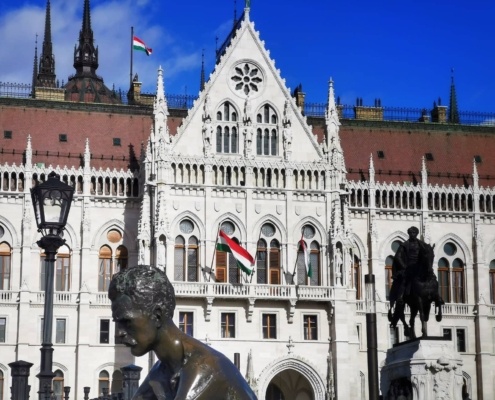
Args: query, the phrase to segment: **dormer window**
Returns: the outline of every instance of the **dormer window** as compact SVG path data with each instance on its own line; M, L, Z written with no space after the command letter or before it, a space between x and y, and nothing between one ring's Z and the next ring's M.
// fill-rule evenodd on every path
M217 153L238 153L239 146L238 129L238 113L233 104L227 101L220 108L217 112L216 143L216 149Z

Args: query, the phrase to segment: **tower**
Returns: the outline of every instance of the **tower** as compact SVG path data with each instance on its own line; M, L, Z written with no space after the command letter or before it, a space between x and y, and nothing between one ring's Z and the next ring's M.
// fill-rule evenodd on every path
M46 8L44 37L41 56L40 55L39 70L36 82L36 86L52 88L56 88L55 59L53 54L53 50L51 34L51 9L50 0L47 0Z
M75 75L71 76L65 88L65 100L72 101L90 103L103 103L120 104L121 100L114 91L107 88L104 83L102 78L95 73L98 67L98 49L94 44L94 38L91 26L90 4L90 0L84 0L82 26L79 36L79 40L74 50L74 67L76 71Z

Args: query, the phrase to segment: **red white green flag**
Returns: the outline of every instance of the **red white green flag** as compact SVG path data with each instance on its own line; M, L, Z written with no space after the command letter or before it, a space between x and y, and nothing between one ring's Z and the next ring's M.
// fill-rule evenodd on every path
M249 252L227 236L222 230L220 230L216 247L216 250L221 251L228 252L232 254L236 260L239 268L243 271L249 275L251 275L253 271L253 267L255 263L254 259L249 253Z
M152 49L146 46L146 45L142 40L135 36L133 38L133 48L134 50L145 51L148 56L152 54Z
M307 273L307 275L310 279L312 276L312 271L310 257L310 252L303 238L302 236L299 242L300 250L301 248L305 266Z

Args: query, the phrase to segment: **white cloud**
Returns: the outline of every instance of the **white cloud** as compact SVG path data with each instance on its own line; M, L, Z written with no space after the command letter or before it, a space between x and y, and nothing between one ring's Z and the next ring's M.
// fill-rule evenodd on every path
M158 5L148 0L123 0L119 1L103 0L92 3L91 20L96 45L99 49L99 67L96 73L103 77L107 86L120 88L127 92L129 82L130 62L130 27L134 24L134 32L153 49L153 54L149 57L140 52L134 53L134 72L137 72L145 90L155 91L156 72L159 65L165 66L167 70L166 77L170 78L192 69L198 69L201 62L201 56L193 46L184 46L155 21ZM0 57L2 64L0 71L0 82L30 83L32 78L35 36L38 32L38 55L41 54L44 31L45 7L31 4L22 6L0 16L0 34L5 40L0 49ZM82 21L83 1L51 0L51 10L53 50L55 55L57 79L64 82L75 72L73 65L74 46L78 42Z

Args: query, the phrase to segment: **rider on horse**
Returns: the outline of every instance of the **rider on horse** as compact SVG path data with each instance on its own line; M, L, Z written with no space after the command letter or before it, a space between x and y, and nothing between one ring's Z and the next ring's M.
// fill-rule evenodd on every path
M390 293L390 305L389 318L391 326L395 327L399 319L403 322L405 335L410 337L409 327L406 322L404 312L406 303L411 297L420 295L417 291L424 288L427 292L427 298L437 304L443 303L438 294L438 283L432 267L433 263L433 248L428 244L418 239L419 230L415 227L408 228L409 239L401 244L394 257L392 268L392 277L393 281ZM394 310L393 315L391 310Z

